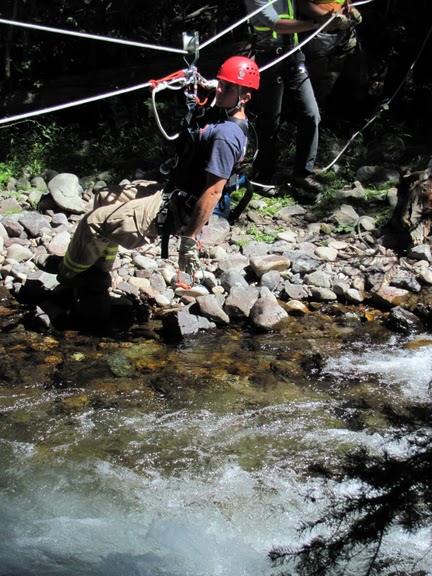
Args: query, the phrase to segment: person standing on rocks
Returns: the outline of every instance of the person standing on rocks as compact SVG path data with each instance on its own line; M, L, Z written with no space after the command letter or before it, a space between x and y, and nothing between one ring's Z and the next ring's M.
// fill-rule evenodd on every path
M125 186L109 186L97 193L93 210L82 218L63 258L51 255L39 256L36 261L38 267L48 272L56 273L60 283L79 286L93 284L96 276L103 288L107 288L111 281L110 275L119 245L127 249L135 249L153 240L165 230L164 224L169 223L169 234L181 234L179 253L179 269L192 275L199 266L199 258L197 238L222 196L226 184L235 167L245 156L247 144L247 120L245 108L253 93L259 86L260 77L258 68L254 60L241 56L233 56L223 63L217 74L218 84L216 91L215 106L220 110L220 119L197 130L196 139L191 150L180 156L178 163L165 190L155 190L155 183L137 181Z
M360 105L366 99L368 88L368 79L367 60L356 33L356 28L362 21L361 13L351 4L351 0L298 0L301 16L306 19L311 19L322 24L332 12L337 14L333 21L305 45L304 49L307 64L316 98L321 110L329 104L329 98L336 83L339 78L345 78L350 87L349 106L354 109Z
M305 64L305 57L300 49L290 56L261 72L261 86L257 100L257 129L259 150L253 168L253 180L262 184L272 184L277 165L277 141L283 108L284 96L289 96L291 108L287 110L290 116L295 118L297 123L296 150L290 182L302 191L318 194L323 191L323 186L315 179L314 170L318 147L320 114L310 79ZM297 34L316 29L321 25L312 20L299 20L295 17L294 0L277 0L272 4L268 4L267 0L245 0L246 9L250 13L265 6L260 12L251 18L254 35L253 52L259 68L267 65L295 47L297 43Z

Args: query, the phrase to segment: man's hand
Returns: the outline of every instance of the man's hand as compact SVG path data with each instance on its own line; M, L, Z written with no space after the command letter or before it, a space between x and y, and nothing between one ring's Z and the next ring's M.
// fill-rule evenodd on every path
M354 6L350 8L349 17L351 21L355 26L359 25L362 21L362 17L359 11L358 11Z
M354 25L348 17L341 14L338 14L329 24L328 26L324 28L323 32L332 32L338 30L342 30L340 31L347 30Z
M200 270L201 264L199 258L199 250L198 243L194 239L184 236L181 237L179 252L179 269L192 276L193 276L196 271Z

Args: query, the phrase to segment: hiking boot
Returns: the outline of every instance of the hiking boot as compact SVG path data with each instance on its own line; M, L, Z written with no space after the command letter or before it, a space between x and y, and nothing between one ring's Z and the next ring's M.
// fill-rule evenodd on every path
M37 267L44 272L51 274L58 274L59 270L59 266L63 258L63 257L55 255L47 254L43 254L35 257L34 261Z
M293 176L290 180L293 186L297 187L301 189L306 192L312 192L318 195L324 191L324 187L316 180L314 176L310 175L305 177L297 176Z

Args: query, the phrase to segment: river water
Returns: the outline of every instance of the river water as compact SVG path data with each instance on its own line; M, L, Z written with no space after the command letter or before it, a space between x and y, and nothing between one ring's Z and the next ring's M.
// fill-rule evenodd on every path
M290 334L258 335L232 329L204 335L175 346L147 337L120 342L68 335L53 337L12 332L4 339L0 396L0 576L266 576L281 572L270 565L267 554L274 545L294 546L306 538L297 531L303 520L319 517L327 500L322 479L310 472L309 466L318 461L331 462L350 448L363 444L375 451L385 450L403 454L408 446L392 439L392 430L382 412L383 405L402 406L430 403L432 372L432 336L425 334L409 338L363 326L344 326L330 339L324 319L319 326L294 325ZM415 561L414 569L432 575L430 532L424 530L413 537L395 528L385 540L384 553L403 562ZM348 483L334 488L342 493L357 489ZM359 564L346 573L363 574Z

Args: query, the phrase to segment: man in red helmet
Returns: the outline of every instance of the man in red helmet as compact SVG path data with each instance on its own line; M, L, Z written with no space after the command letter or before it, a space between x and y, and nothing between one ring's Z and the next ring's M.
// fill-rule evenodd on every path
M105 273L105 285L110 282L109 272L112 268L119 245L129 249L137 248L152 240L162 233L162 226L169 222L169 234L181 234L179 253L179 269L192 274L199 264L197 238L221 198L226 184L234 168L244 157L247 145L247 120L244 108L259 85L259 71L255 62L246 57L236 56L225 61L217 75L219 81L216 91L215 106L221 111L220 119L201 128L196 135L191 163L191 152L178 156L177 167L172 171L166 190L160 190L156 183L136 181L124 186L110 186L100 191L95 198L94 209L81 220L64 256L60 261L54 262L56 257L39 258L38 266L46 271L58 272L58 280L62 283L75 284L77 279L85 280L86 276L94 278L95 269Z

